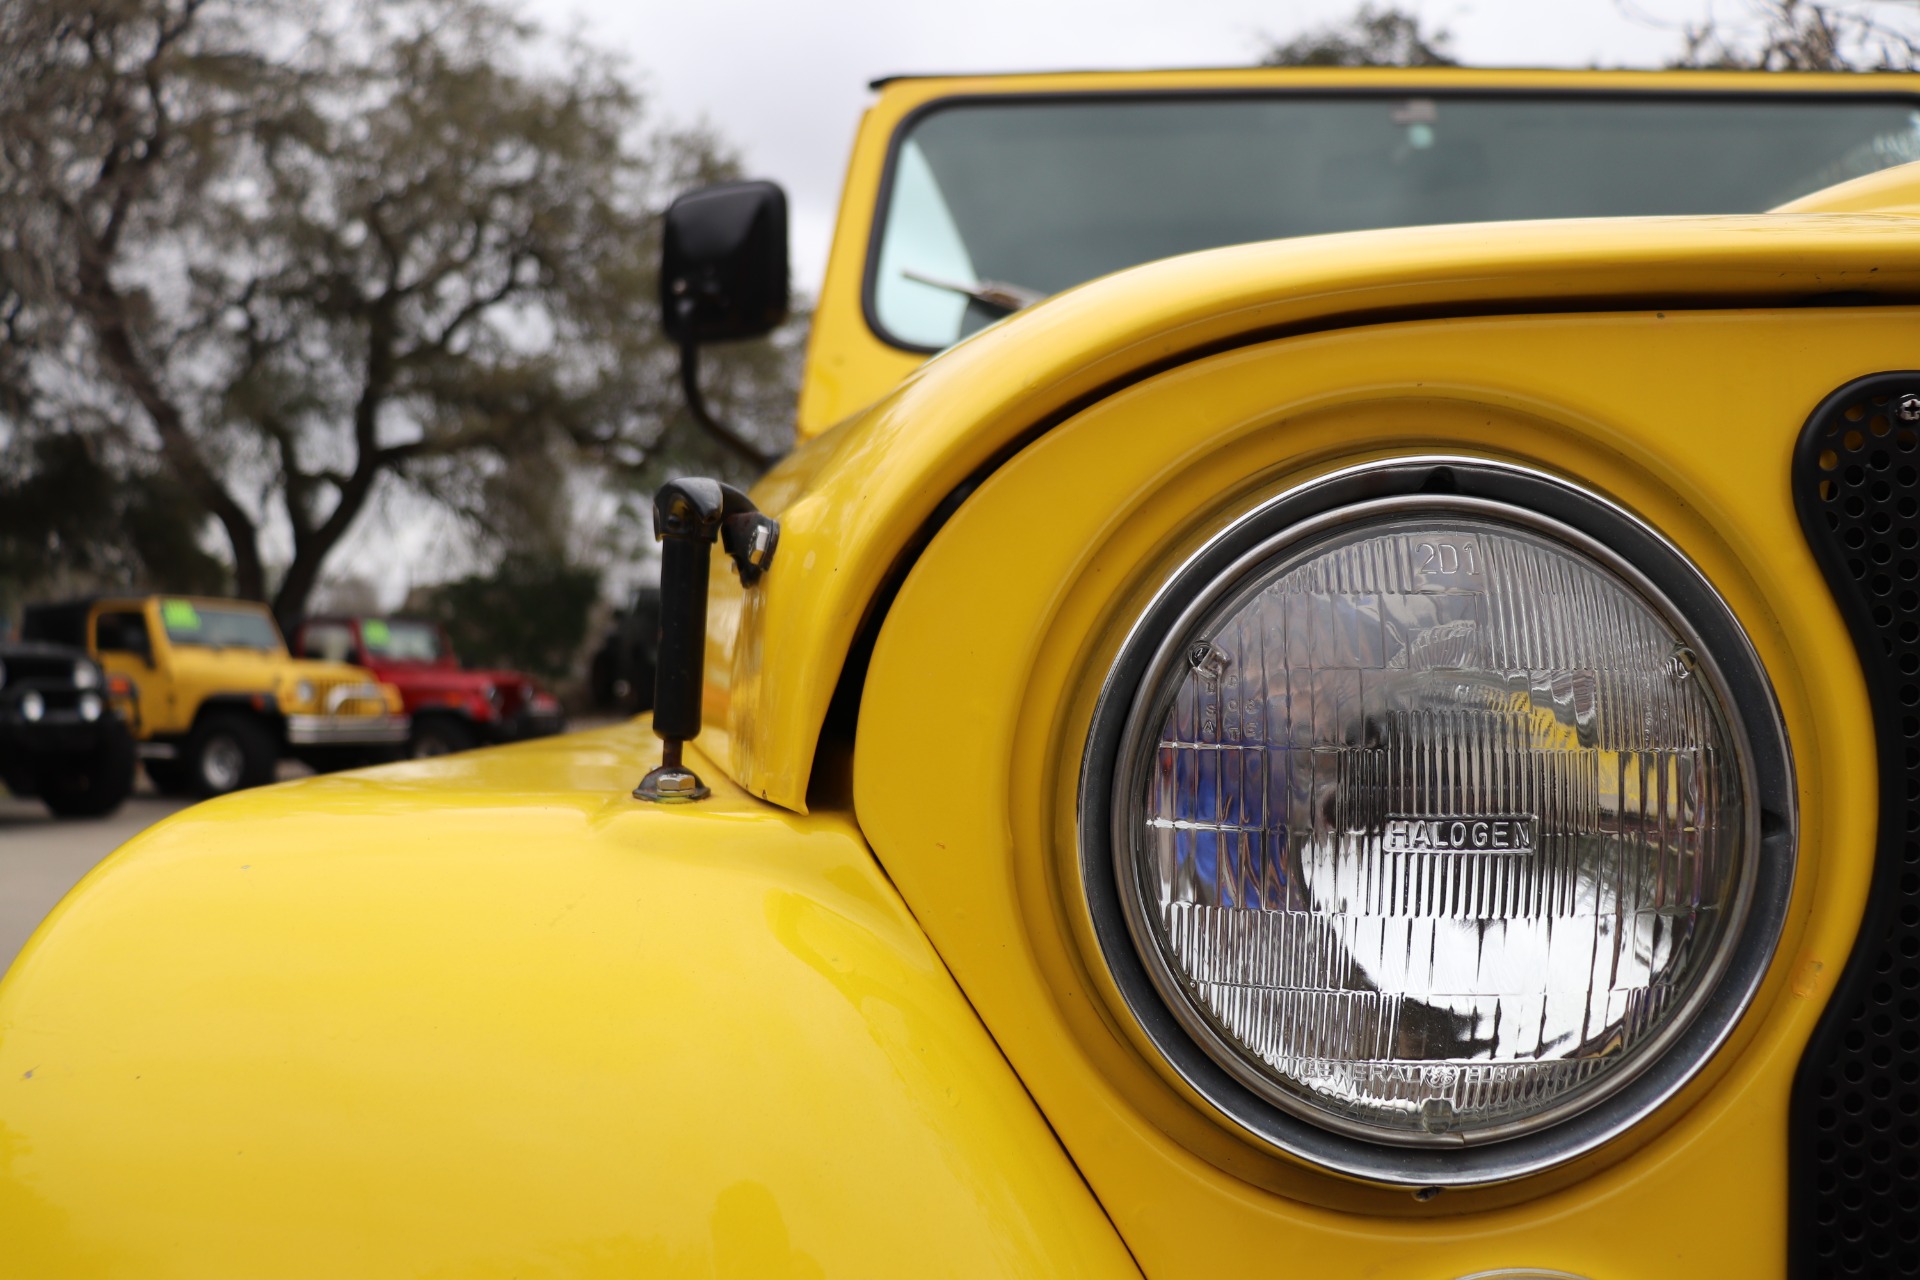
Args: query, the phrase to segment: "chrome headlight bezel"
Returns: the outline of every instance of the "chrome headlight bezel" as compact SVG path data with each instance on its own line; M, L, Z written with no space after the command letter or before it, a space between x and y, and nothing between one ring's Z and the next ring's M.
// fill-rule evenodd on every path
M1746 1012L1778 944L1792 887L1797 829L1792 762L1776 700L1758 656L1725 601L1679 550L1628 512L1555 476L1506 463L1460 457L1425 457L1358 466L1291 489L1241 515L1171 573L1130 630L1105 680L1090 729L1080 777L1078 867L1100 953L1131 1019L1170 1071L1229 1123L1258 1144L1348 1176L1400 1187L1470 1186L1511 1180L1561 1165L1615 1138L1659 1108L1703 1068ZM1144 934L1121 870L1132 807L1130 779L1142 757L1140 707L1181 652L1189 628L1283 550L1360 519L1443 510L1534 528L1597 560L1654 602L1692 641L1746 751L1748 837L1757 853L1723 957L1636 1072L1596 1097L1577 1098L1502 1132L1408 1144L1361 1124L1343 1125L1280 1094L1238 1067L1183 1000L1155 945Z

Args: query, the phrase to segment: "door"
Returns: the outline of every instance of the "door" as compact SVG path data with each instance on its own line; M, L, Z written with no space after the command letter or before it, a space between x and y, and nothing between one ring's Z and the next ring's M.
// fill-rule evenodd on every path
M166 696L170 684L156 664L155 648L144 612L136 608L112 608L97 613L93 619L92 647L98 660L109 676L120 675L132 681L138 690L136 736L144 739L169 729L170 700Z

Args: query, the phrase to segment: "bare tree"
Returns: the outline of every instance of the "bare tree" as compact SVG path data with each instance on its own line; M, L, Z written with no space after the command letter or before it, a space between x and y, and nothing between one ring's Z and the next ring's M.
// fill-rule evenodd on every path
M1405 67L1458 65L1450 50L1451 36L1446 30L1425 28L1418 15L1391 5L1380 7L1363 3L1350 18L1305 32L1283 42L1267 37L1267 48L1260 60L1261 65L1323 67Z
M656 212L675 188L731 172L712 137L644 129L643 104L624 67L581 46L550 41L488 0L367 0L342 6L274 0L9 0L0 11L0 314L10 345L0 384L0 431L86 430L132 474L156 464L224 534L238 591L298 614L332 553L384 484L396 482L495 520L545 520L566 487L554 481L587 456L634 469L692 453L737 475L761 462L770 440L730 457L680 415L655 303ZM786 374L781 360L747 351L720 380L729 385ZM268 580L271 547L292 553L277 583Z
M1823 3L1818 0L1745 0L1710 11L1699 22L1680 24L1681 51L1667 64L1673 68L1787 71L1847 72L1920 69L1920 3ZM1635 8L1622 4L1629 16L1644 22L1655 21Z

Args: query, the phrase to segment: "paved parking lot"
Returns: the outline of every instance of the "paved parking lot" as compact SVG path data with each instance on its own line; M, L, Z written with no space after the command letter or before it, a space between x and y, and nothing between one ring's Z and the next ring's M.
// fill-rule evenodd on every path
M40 921L75 883L100 860L139 831L191 803L185 800L164 798L143 790L108 819L83 821L53 819L39 802L20 800L0 791L0 972L4 971Z
M42 919L93 866L140 830L189 805L191 801L158 797L142 774L135 795L111 818L90 821L54 820L39 802L15 798L0 788L0 975L7 968ZM571 727L577 731L618 723L620 717L595 714L574 717ZM291 761L282 761L279 772L282 779L305 775L306 767Z

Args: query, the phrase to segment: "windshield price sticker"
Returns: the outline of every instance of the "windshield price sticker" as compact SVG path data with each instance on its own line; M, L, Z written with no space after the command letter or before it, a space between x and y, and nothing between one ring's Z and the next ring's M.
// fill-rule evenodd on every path
M383 647L391 642L391 631L387 622L379 620L369 620L362 623L362 636L365 643L370 646Z
M202 624L199 614L193 605L185 600L169 599L162 602L162 615L164 624L169 630L196 631L201 629Z
M1497 816L1424 817L1391 816L1387 819L1384 846L1386 852L1532 853L1536 842L1536 819L1530 815L1501 815Z

